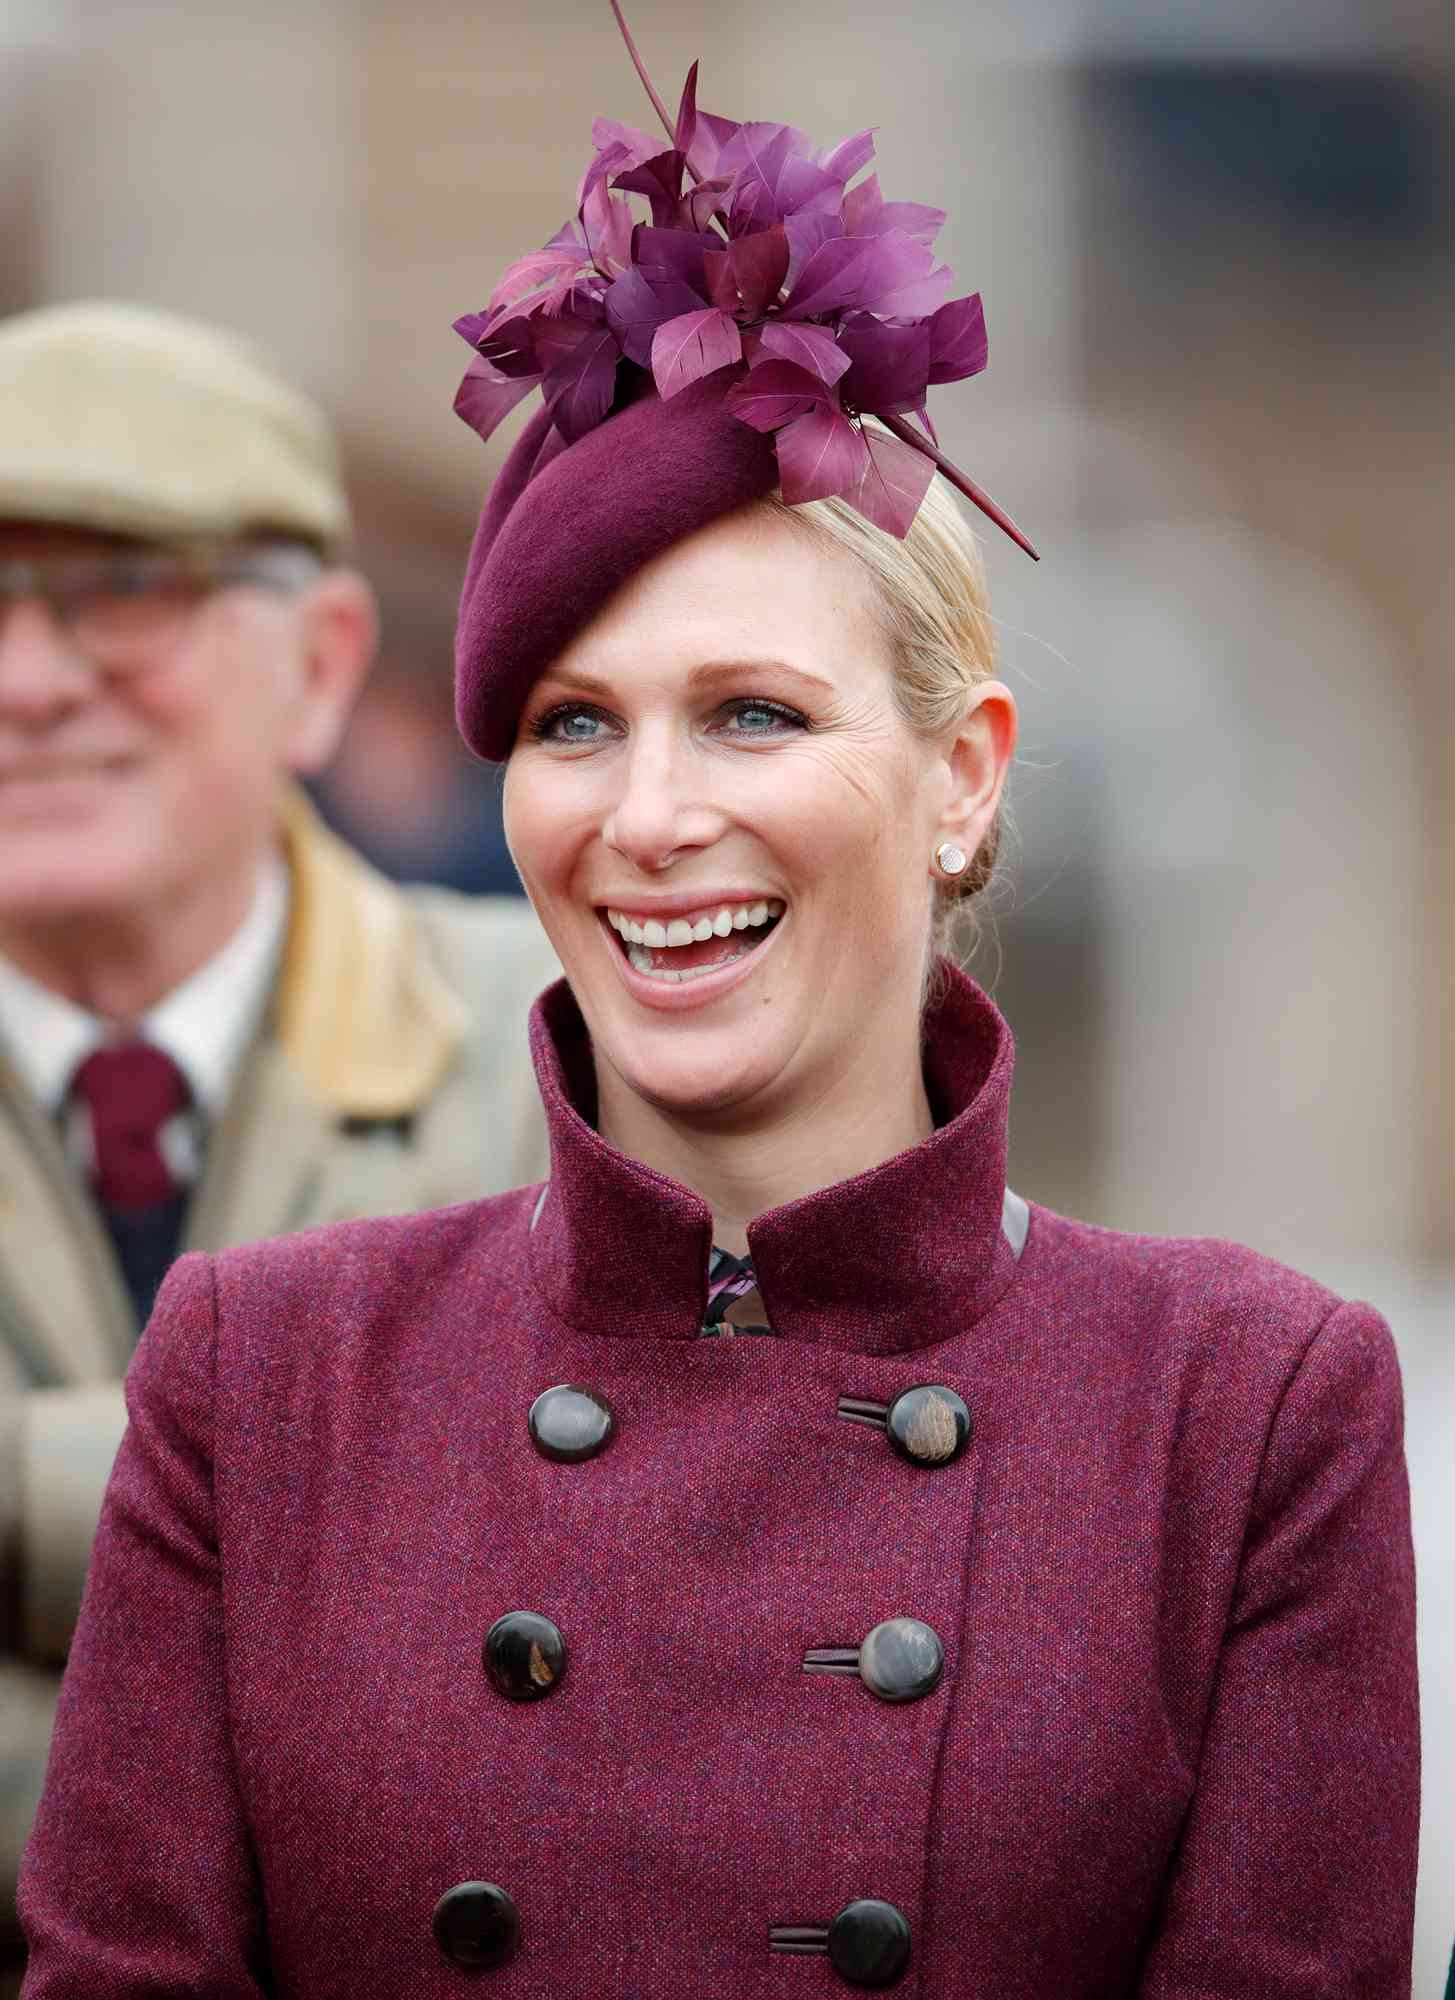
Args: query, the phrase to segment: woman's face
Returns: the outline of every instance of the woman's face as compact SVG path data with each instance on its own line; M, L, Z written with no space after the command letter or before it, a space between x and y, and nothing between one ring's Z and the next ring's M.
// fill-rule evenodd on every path
M871 583L852 560L762 509L746 508L677 545L632 578L532 689L505 776L505 821L511 852L583 1010L599 1065L664 1113L730 1127L876 1076L900 1075L915 1041L931 906L933 847L949 834L972 851L999 798L977 765L974 781L986 795L977 818L954 818L967 787L963 744L924 742L902 721L893 698L889 652L874 614Z

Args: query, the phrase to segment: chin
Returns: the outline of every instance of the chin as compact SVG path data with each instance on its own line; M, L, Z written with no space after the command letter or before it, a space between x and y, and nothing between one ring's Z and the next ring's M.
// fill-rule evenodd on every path
M606 1039L605 1054L621 1080L636 1096L665 1116L694 1120L732 1122L734 1115L760 1105L779 1084L787 1063L778 1051L765 1046L760 1025L719 1030L687 1029L677 1021L665 1029L645 1036L616 1034Z
M131 844L113 835L79 835L73 830L49 839L33 825L15 846L24 857L22 866L7 866L0 890L0 922L39 924L43 926L104 917L120 909L132 909L144 893L144 884L151 873ZM0 844L9 844L0 828Z

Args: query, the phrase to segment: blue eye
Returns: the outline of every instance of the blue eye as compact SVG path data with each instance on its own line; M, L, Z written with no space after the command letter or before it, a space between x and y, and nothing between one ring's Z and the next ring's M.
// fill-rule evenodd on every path
M735 733L754 736L767 736L808 727L806 718L797 711L777 702L762 698L741 698L725 705Z
M604 710L584 702L561 703L527 723L528 735L539 743L568 747L589 747L598 745L620 730L616 718ZM764 739L809 728L807 717L786 705L767 698L741 697L723 703L714 726L720 734Z
M530 723L530 734L538 741L569 745L590 745L600 740L606 732L607 719L602 711L585 704L562 704Z

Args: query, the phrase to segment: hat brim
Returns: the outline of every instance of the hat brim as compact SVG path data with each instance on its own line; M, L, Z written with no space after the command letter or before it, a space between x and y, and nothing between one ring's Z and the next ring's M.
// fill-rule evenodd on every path
M568 447L542 408L522 432L493 485L476 534L463 588L456 642L456 706L459 728L469 746L486 761L504 762L515 742L521 710L533 683L628 579L658 555L725 514L774 490L779 476L773 441L730 414L720 385L709 376L666 402L651 394L632 402Z

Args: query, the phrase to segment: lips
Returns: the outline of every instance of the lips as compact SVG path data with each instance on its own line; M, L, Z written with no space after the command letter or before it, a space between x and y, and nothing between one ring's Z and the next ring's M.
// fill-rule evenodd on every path
M780 898L705 903L680 915L659 916L608 906L605 920L617 934L630 965L646 976L667 981L680 981L733 962L757 946L782 915L785 906Z
M757 954L778 929L787 909L781 898L752 897L703 902L670 915L610 905L601 910L602 920L615 933L616 955L633 990L643 997L680 999L683 1004L709 999L747 970L743 963Z

